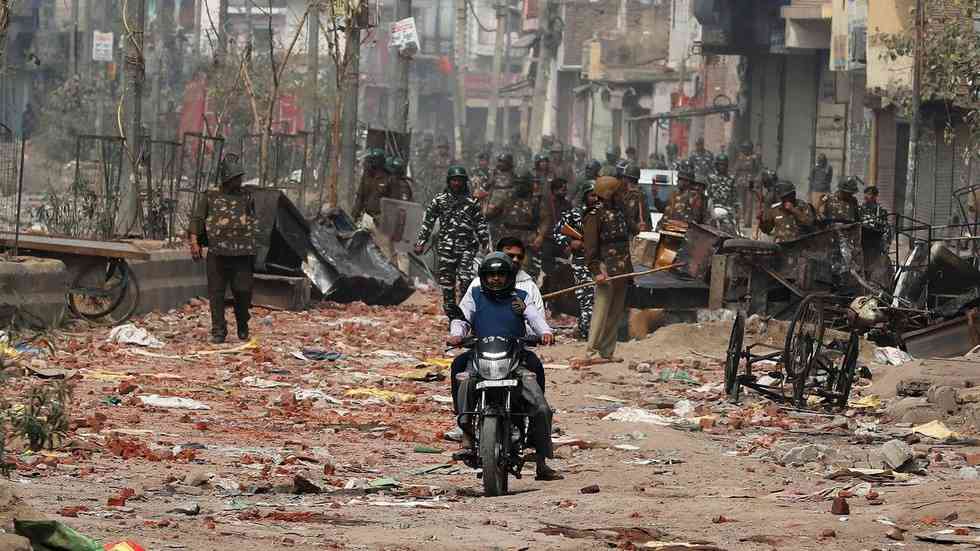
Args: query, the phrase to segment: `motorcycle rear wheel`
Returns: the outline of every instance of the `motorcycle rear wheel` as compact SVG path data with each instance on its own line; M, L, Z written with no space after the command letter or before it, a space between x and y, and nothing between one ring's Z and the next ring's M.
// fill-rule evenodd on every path
M508 475L504 461L506 457L506 449L507 439L501 418L488 416L482 418L480 429L479 450L482 467L482 477L485 496L490 497L505 495L508 490Z

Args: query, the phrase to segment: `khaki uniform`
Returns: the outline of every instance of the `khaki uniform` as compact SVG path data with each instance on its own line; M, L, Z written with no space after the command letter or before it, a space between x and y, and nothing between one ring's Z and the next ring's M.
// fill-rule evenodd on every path
M759 227L761 231L773 237L776 243L793 240L805 234L814 223L815 217L812 207L804 201L794 200L794 207L790 209L783 208L782 203L774 204L765 210Z
M353 217L355 222L359 220L362 214L367 214L373 218L377 219L380 214L380 202L381 198L389 196L389 176L383 169L377 169L373 170L366 170L361 178L359 189L353 212Z
M685 189L676 191L670 198L667 205L664 210L664 215L661 219L660 224L661 228L667 220L691 223L704 223L706 208L703 194L700 189L694 188L687 188Z
M526 248L525 271L535 280L541 271L541 262L540 251L531 248L531 244L540 237L542 241L549 236L554 224L554 215L548 200L542 193L533 193L526 197L517 197L512 188L508 193L495 191L487 211L487 220L492 220L496 233L494 239L511 236L521 239Z
M253 268L256 249L257 222L253 197L247 190L240 188L233 190L223 188L208 190L198 201L191 219L189 233L198 236L208 248L206 262L209 304L211 314L212 336L224 338L228 335L225 317L225 292L230 285L234 301L234 312L239 333L247 334L253 286Z
M595 208L587 210L583 218L584 262L593 276L600 274L604 266L606 275L611 276L631 273L633 268L630 256L628 223L624 214L618 208L601 203ZM590 358L600 357L611 360L615 351L619 329L625 312L629 277L596 286L594 305L589 334L587 352Z
M640 232L640 224L650 225L650 215L645 196L637 187L628 187L624 195L624 202L625 206L624 211L631 236L637 236Z

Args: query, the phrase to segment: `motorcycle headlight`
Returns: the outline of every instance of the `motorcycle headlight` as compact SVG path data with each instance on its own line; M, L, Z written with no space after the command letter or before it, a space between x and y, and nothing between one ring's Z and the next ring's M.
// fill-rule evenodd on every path
M482 358L478 360L478 372L481 378L488 380L499 380L504 378L508 375L510 366L510 358L496 359L498 360Z

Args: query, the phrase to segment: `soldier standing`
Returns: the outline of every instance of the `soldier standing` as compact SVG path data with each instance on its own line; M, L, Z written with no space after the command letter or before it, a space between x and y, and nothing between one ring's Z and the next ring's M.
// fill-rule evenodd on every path
M620 161L621 152L619 147L615 145L611 145L607 147L605 158L605 162L601 166L599 173L599 176L616 176L616 168Z
M735 180L728 172L728 158L726 154L722 153L715 158L715 172L709 176L707 186L707 193L712 209L716 207L724 209L725 213L718 213L712 212L712 219L718 224L719 228L733 235L738 235L736 224L737 217L736 210L737 202Z
M253 267L256 248L257 221L254 202L250 192L242 188L244 171L236 160L224 159L220 166L221 184L219 189L209 189L197 202L188 231L192 257L196 260L202 258L202 246L207 245L208 251L206 263L209 301L211 316L211 343L217 344L225 342L227 334L225 315L225 294L229 284L234 300L234 310L239 340L246 341L249 337L250 308L253 286Z
M639 180L642 172L637 164L631 164L624 170L623 181L626 185L623 199L624 205L624 211L631 235L635 236L650 229L650 215L645 196L639 187Z
M380 216L380 198L387 196L389 176L385 169L385 154L383 149L377 148L370 148L364 160L364 167L353 211L353 218L356 224L364 213L376 219Z
M573 192L573 197L582 198L582 190L586 185L590 185L594 187L595 181L601 168L601 165L598 160L592 159L585 165L580 178L577 183L576 188Z
M693 166L695 175L700 181L705 181L712 171L714 162L714 155L705 148L704 137L697 137L695 144L695 151L690 155L689 160Z
M741 214L742 225L750 229L755 216L755 206L756 200L753 194L754 185L759 176L761 168L761 157L754 151L753 142L749 141L742 144L741 149L736 159L735 170L735 183L737 194L737 200Z
M776 188L778 202L764 209L759 216L759 230L773 237L776 243L794 240L809 232L815 220L813 208L807 203L796 198L795 186L788 182L780 182Z
M506 202L513 193L514 181L513 162L513 155L508 152L498 154L496 167L490 177L490 187L484 200L482 211L487 216L491 235L495 240L501 237L501 229L495 219L489 217L488 212L491 204Z
M531 150L522 142L520 133L514 133L511 137L510 147L513 158L512 165L515 172L522 172L529 170L529 166L532 161L531 159L532 155Z
M413 197L413 182L411 178L407 177L405 173L405 163L399 156L392 156L386 162L385 168L388 175L388 181L386 197L403 201L412 201Z
M864 190L864 204L860 206L859 214L860 220L863 225L876 230L881 233L882 250L887 251L891 242L893 230L892 225L889 220L889 214L887 210L879 204L878 199L879 195L879 191L876 185L867 185Z
M858 190L859 179L853 176L845 179L838 185L838 191L832 195L826 194L821 198L818 212L820 221L825 224L849 224L859 221L859 206L854 195Z
M473 262L478 248L485 249L489 246L489 234L486 221L476 200L468 195L468 177L464 167L455 165L447 169L447 189L433 199L426 209L415 247L416 254L422 254L437 221L439 229L436 239L436 251L438 262L438 283L442 287L444 312L451 318L456 310L456 286L465 291L473 278Z
M678 176L678 189L669 199L663 210L664 214L659 223L661 229L667 221L671 221L687 223L701 223L705 222L706 209L704 194L705 183L694 176L690 162L685 161L681 164Z
M490 153L484 149L477 156L477 164L471 172L470 183L475 195L477 190L488 192L491 185L489 160L490 162Z
M530 174L524 173L513 178L513 192L509 194L494 192L487 210L487 219L492 221L499 235L494 237L516 237L528 245L527 255L525 259L525 270L535 281L540 273L541 267L540 253L546 237L553 229L553 214L544 196L534 192L533 178Z
M590 182L580 187L579 206L564 211L555 227L553 236L556 243L566 256L570 255L572 270L576 285L584 284L592 281L592 276L585 262L583 236L583 220L585 212L596 207L597 197L594 192L594 184ZM588 339L594 301L594 287L590 286L576 289L575 293L580 312L577 326L579 339Z
M614 356L620 325L625 313L629 277L608 282L611 276L630 274L633 270L630 255L628 222L621 209L622 191L622 181L609 177L601 177L597 180L595 193L598 199L594 207L586 211L583 220L584 261L596 283L594 306L587 346L587 363L594 363L601 360L612 362L622 361Z
M826 154L820 153L817 157L816 162L811 174L810 185L810 196L811 204L815 205L819 205L824 195L831 192L831 185L833 178L833 166L828 164Z

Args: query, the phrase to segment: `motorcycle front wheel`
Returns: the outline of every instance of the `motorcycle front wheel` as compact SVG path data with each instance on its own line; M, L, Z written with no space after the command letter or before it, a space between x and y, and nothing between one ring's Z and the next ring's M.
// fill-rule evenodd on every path
M508 473L505 465L507 436L502 418L486 416L482 418L480 429L479 450L482 467L482 476L485 495L491 497L505 495L508 490Z

